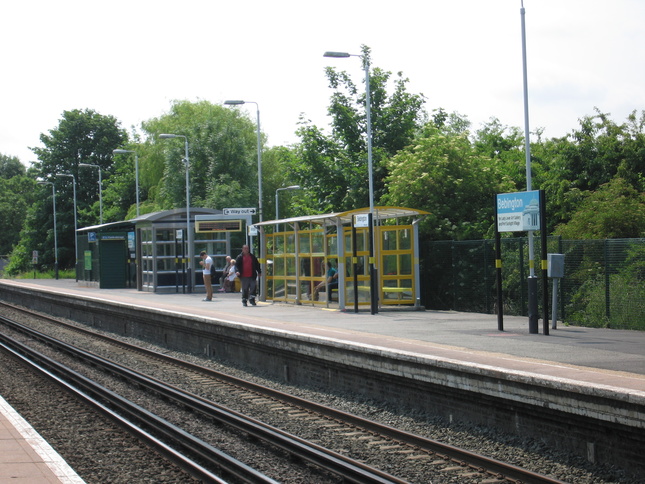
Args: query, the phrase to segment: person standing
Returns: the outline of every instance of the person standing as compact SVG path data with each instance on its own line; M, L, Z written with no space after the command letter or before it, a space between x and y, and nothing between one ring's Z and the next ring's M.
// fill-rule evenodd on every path
M256 279L261 273L261 267L256 257L251 253L248 245L243 245L242 251L237 257L235 262L236 272L241 281L242 291L242 300L243 306L247 306L247 299L254 307L256 304Z
M211 274L213 269L212 265L213 263L212 259L205 251L201 251L200 255L201 259L200 264L203 269L203 278L204 284L206 291L206 298L202 301L212 301L213 292L212 287L212 276Z

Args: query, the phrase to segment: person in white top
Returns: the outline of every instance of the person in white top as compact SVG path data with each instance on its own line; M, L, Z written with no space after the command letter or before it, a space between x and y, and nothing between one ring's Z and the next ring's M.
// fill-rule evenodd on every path
M212 301L213 292L212 287L212 278L211 274L212 270L212 259L204 250L200 254L201 259L200 264L203 269L203 278L206 291L206 298L202 301Z

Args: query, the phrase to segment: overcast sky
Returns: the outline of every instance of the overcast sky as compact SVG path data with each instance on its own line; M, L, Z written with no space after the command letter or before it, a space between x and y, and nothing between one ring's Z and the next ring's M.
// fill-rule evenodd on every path
M167 112L173 99L221 103L228 98L258 102L262 128L271 146L296 143L295 131L301 113L320 127L327 127L326 110L331 92L323 72L326 65L349 71L360 84L364 76L359 58L323 59L323 52L330 50L359 54L362 43L372 48L372 65L395 73L401 71L410 80L409 91L426 95L428 112L440 107L468 116L475 129L494 116L504 124L524 128L520 0L377 0L275 1L161 0L23 0L3 3L0 17L3 73L0 88L0 153L19 157L26 164L36 158L28 147L40 146L39 135L57 127L63 111L89 108L117 118L125 129ZM544 128L546 138L565 135L578 127L578 119L599 109L621 124L632 110L645 110L645 0L524 0L527 42L530 129ZM244 106L255 120L255 104Z

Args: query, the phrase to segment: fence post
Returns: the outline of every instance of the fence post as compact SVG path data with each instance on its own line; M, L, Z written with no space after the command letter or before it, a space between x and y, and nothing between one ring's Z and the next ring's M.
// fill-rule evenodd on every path
M604 252L605 281L605 297L606 315L608 322L609 327L611 326L610 319L610 289L609 258L609 254L608 239L605 239L603 244Z

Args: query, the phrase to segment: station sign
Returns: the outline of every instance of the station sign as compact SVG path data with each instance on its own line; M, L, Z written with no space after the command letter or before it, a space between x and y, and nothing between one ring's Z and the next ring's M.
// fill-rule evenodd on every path
M358 228L362 228L369 227L369 214L356 214L354 217L354 226Z
M496 198L497 222L497 231L502 232L535 231L540 230L540 191L530 191L502 194L498 194Z
M223 214L226 215L255 215L256 213L256 208L224 208L223 210Z

